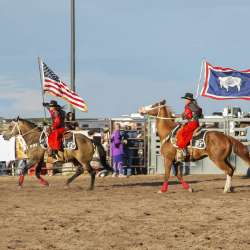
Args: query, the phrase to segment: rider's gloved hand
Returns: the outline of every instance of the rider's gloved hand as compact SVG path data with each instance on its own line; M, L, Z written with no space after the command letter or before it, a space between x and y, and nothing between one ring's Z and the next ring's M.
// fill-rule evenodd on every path
M48 107L49 105L49 103L44 102L41 104L45 107Z

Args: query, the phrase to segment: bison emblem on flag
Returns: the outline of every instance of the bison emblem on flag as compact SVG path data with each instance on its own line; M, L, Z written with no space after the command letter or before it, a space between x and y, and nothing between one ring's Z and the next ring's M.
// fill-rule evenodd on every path
M240 91L241 83L241 78L237 77L227 76L229 77L220 77L218 78L220 83L220 87L223 88L225 88L228 92L230 87L237 87L238 91Z
M245 99L250 100L250 69L240 71L229 68L225 68L217 66L213 66L205 61L205 68L204 83L201 95L204 96L216 99Z

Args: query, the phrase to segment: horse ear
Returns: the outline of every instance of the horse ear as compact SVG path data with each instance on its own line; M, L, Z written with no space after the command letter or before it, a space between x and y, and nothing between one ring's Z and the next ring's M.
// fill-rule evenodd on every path
M166 104L166 100L165 99L161 101L160 104L161 105L165 105Z
M16 122L18 122L20 118L19 119L19 115L18 117L17 115Z

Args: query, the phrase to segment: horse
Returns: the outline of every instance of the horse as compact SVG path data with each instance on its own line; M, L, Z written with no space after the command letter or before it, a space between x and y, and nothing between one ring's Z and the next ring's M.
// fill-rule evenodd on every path
M23 186L24 179L24 175L31 166L35 165L35 174L38 179L42 185L48 186L49 184L46 180L41 177L41 170L44 163L44 157L46 150L40 143L40 137L43 130L37 126L33 123L27 120L18 118L16 120L12 120L9 124L7 129L3 135L3 139L7 140L15 136L22 136L26 145L26 153L28 158L27 165L20 171L19 175L19 179L18 183L19 187ZM75 150L64 149L63 154L63 158L68 162L72 162L77 165L76 172L66 182L67 188L71 182L83 173L85 168L91 176L91 180L89 190L93 190L95 181L95 170L91 167L90 162L92 160L94 152L94 147L92 141L83 134L77 133L75 136L77 147Z
M204 149L200 149L192 148L192 151L188 149L191 155L192 153L192 160L195 161L199 160L203 158L208 157L215 163L215 165L225 172L227 178L225 184L224 189L224 193L233 192L232 182L232 178L234 173L235 167L231 165L228 159L232 151L248 164L250 167L250 160L249 153L247 147L237 140L220 132L216 131L208 131L205 136L206 148ZM168 188L168 179L169 181L171 167L176 158L177 148L172 144L168 138L171 132L177 125L175 118L172 114L171 109L166 105L166 101L164 100L149 106L144 106L139 109L139 113L142 115L148 115L152 116L156 118L156 123L157 131L159 135L161 143L161 153L164 159L164 164L165 170L164 181L160 190L159 189L159 193L163 193L167 192ZM183 180L182 174L178 170L177 177L183 188L189 190L191 193L193 190L190 185Z

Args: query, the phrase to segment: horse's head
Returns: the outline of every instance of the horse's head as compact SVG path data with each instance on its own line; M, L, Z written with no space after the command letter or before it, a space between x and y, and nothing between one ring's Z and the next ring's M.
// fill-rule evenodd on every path
M141 115L145 115L158 116L160 111L161 106L162 107L165 107L166 105L166 100L162 100L162 101L156 103L148 106L144 106L140 108L139 107L139 112Z
M3 133L3 137L5 140L9 140L10 138L15 136L19 134L20 134L19 121L19 117L16 119L11 121L8 126L6 131Z
M18 135L23 135L28 133L28 131L32 130L37 126L31 122L27 121L29 120L20 119L18 116L17 119L11 121L8 126L6 131L3 133L3 137L5 140L9 140L10 138L15 136Z

